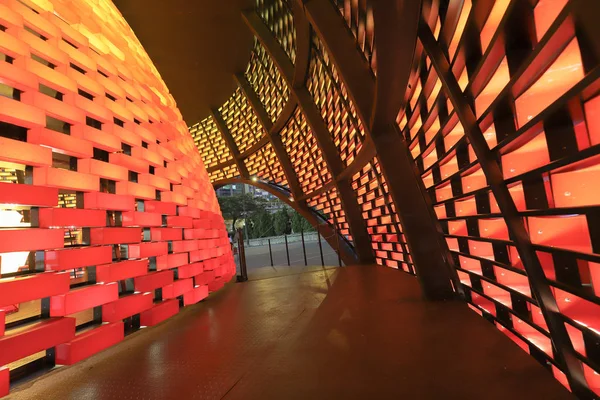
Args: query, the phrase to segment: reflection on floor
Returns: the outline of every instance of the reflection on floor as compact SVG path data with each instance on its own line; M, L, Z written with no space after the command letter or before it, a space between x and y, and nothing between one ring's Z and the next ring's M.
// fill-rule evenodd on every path
M129 337L122 343L73 367L60 369L14 391L10 399L162 399L543 399L567 399L572 397L548 372L502 334L460 302L430 303L422 301L415 278L397 271L381 267L346 267L228 285L226 289L210 296L208 300L184 310L177 316L154 328L141 331Z

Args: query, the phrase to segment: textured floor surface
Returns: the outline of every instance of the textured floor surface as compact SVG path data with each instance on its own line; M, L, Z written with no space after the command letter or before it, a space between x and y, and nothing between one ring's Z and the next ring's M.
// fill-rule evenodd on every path
M378 267L347 267L232 284L200 304L186 309L177 316L154 328L144 330L129 337L122 343L73 367L58 369L43 377L14 389L10 399L78 399L418 399L567 399L572 398L549 373L503 335L461 303L427 303L422 301L415 278L394 270Z

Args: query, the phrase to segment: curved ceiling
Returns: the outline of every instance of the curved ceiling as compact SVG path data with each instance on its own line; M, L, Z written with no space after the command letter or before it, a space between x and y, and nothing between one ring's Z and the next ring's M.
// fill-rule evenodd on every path
M139 39L160 73L176 101L186 123L192 125L208 115L210 107L219 107L230 97L236 86L232 77L234 73L245 70L250 58L253 41L253 36L241 19L241 10L253 6L253 0L204 0L200 1L178 0L165 1L161 0L113 0Z

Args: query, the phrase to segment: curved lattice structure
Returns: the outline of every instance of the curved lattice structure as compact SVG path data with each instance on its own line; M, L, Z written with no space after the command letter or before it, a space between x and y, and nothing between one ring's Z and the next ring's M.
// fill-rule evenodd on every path
M376 262L417 275L428 298L462 297L476 311L522 347L582 399L600 395L600 353L598 349L600 326L600 273L599 198L595 189L600 162L599 97L600 29L593 16L598 14L598 3L582 0L509 0L303 1L263 0L242 15L257 39L251 62L245 73L236 76L239 87L230 101L192 129L198 144L208 140L230 146L216 154L200 144L213 184L257 180L262 187L272 190L310 218L319 229L335 230L349 247L343 256L363 263ZM219 132L206 130L216 119Z
M229 242L216 197L201 158L170 93L134 34L110 0L1 1L0 6L0 397L8 393L9 381L55 364L71 365L121 341L126 333L158 323L178 313L181 307L199 302L232 278L235 270ZM234 159L227 145L215 140L216 123L206 120L197 143L208 151L202 154L210 167ZM282 175L273 165L273 180ZM218 169L227 176L226 168Z

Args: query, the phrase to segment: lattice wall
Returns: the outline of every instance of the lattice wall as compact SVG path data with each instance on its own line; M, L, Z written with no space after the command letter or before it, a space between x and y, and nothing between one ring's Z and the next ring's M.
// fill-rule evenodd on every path
M8 393L9 381L29 371L55 364L73 364L122 340L125 334L144 326L151 326L179 312L180 307L196 303L231 279L235 269L222 217L206 170L172 97L139 42L111 2L70 0L26 1L1 0L0 5L0 255L0 396ZM216 147L205 159L226 160Z

